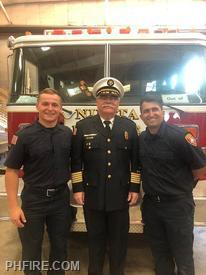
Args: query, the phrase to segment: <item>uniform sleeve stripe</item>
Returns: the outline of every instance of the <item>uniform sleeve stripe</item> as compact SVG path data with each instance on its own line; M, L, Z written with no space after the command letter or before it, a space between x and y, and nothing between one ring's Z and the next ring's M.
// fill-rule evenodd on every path
M83 175L75 175L77 176L72 176L73 179L79 179L80 178L81 180L82 176Z
M83 171L78 171L80 172L76 172L72 173L72 183L81 183L83 181L82 172Z
M140 183L140 173L131 172L131 180L129 180L133 183L138 184Z
M72 182L76 181L74 182L81 181L82 181L82 178L74 178L73 177Z

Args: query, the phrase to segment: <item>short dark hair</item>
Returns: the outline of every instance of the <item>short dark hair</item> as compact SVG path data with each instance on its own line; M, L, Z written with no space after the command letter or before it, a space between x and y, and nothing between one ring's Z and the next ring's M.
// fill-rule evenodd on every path
M160 107L162 110L163 106L163 103L161 97L159 95L155 95L147 94L141 98L140 103L140 112L142 112L142 106L144 102L153 102L157 103Z
M37 101L39 101L39 99L42 94L46 94L57 95L59 96L61 101L62 101L62 99L60 93L56 90L52 88L46 88L40 91L38 96Z

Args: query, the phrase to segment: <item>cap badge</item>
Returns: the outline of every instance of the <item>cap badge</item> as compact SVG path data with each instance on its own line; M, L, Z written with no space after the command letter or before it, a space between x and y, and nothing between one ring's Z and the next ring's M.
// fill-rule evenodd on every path
M112 86L114 85L114 81L111 79L110 78L107 82L107 85L111 87Z

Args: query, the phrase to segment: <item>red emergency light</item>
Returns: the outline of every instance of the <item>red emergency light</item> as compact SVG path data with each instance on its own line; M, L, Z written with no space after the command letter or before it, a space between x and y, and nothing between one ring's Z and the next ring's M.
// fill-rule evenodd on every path
M77 35L79 35L83 33L81 29L74 29L73 31L72 29L72 34Z
M138 31L138 33L149 33L149 29L147 28L139 28Z
M120 28L119 33L122 34L127 34L131 32L131 28L129 26L125 28Z
M64 35L67 33L62 29L54 29L51 34L54 35Z
M88 28L87 32L89 33L87 34L101 34L101 29L92 28Z

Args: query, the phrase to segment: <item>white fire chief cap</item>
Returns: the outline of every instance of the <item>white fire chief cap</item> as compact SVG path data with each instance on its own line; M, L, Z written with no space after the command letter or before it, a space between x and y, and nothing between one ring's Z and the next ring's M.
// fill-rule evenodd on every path
M93 95L95 98L101 95L111 95L116 96L122 98L124 95L124 88L121 82L115 78L110 77L106 77L99 80L94 84L93 89Z

